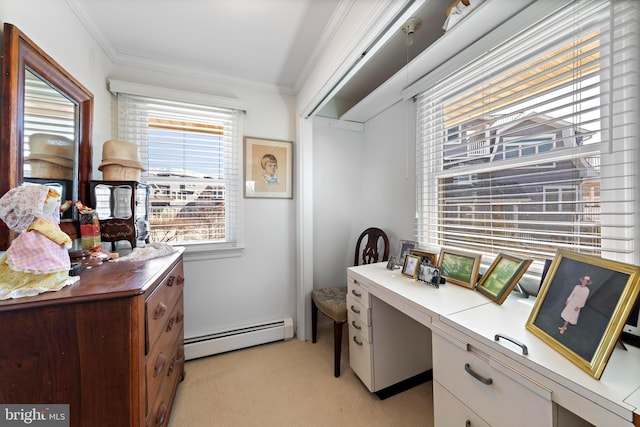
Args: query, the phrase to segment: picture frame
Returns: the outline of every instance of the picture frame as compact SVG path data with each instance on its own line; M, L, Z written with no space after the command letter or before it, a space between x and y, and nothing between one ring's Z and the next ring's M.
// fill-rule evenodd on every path
M415 255L420 256L423 260L426 259L428 263L434 266L437 266L438 254L436 253L426 251L418 249L411 249L409 253L413 255Z
M289 141L267 139L244 136L244 162L245 198L293 198L293 143Z
M421 262L418 267L418 271L416 277L416 281L430 285L438 288L440 283L440 270L437 266L427 262L427 258L423 257Z
M442 248L438 260L438 266L440 269L440 274L447 282L473 289L477 281L481 259L481 254L477 254L448 248Z
M416 248L419 242L407 240L400 240L396 254L396 265L400 266L400 267L404 266L405 259L406 255L410 254L411 250Z
M566 250L558 250L553 260L525 326L531 332L594 378L600 379L640 290L640 267L633 265Z
M533 260L529 258L523 258L503 253L499 253L489 268L476 285L476 290L489 298L498 304L502 304L531 264Z
M393 270L395 267L395 256L390 256L387 263L386 268L389 270Z
M402 270L402 274L411 278L415 278L418 272L418 268L420 263L420 257L413 255L405 255L405 258Z

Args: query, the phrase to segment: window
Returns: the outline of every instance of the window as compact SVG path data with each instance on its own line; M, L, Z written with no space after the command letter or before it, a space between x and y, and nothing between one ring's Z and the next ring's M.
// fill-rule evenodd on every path
M186 244L203 243L230 244L235 247L238 243L239 209L241 181L240 172L241 139L240 130L241 110L218 107L126 93L118 93L118 121L119 137L139 144L142 161L146 168L141 179L150 186L150 228L152 241Z
M418 239L423 246L438 245L493 254L503 252L531 256L539 260L553 257L558 247L633 263L639 261L634 245L637 214L634 210L639 189L637 128L638 106L637 78L638 60L637 54L638 6L634 1L607 2L595 0L572 2L440 80L434 80L417 98Z

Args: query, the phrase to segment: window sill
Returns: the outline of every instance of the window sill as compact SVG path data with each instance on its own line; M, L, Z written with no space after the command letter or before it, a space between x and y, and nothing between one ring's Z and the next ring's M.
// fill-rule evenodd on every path
M173 245L175 246L180 246L185 248L184 255L184 262L207 260L214 259L233 258L242 256L244 249L244 247L233 246L229 244L201 243L192 244L183 243Z

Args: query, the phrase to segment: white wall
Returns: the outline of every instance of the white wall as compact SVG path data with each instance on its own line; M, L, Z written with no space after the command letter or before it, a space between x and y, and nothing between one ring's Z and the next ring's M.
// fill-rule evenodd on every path
M289 317L296 318L295 257L295 226L296 210L295 201L291 199L243 199L243 212L242 229L244 250L240 256L227 258L216 258L214 253L210 257L185 255L185 339L253 324ZM155 71L127 66L116 65L108 78L239 99L246 105L247 112L243 119L243 134L248 136L293 141L295 151L295 97L279 94L267 87L249 84L235 85L214 80L204 75L182 75ZM113 122L113 134L118 133Z
M349 124L331 120L314 119L313 165L314 174L314 289L346 284L346 268L353 265L356 240L363 230L369 227L379 227L386 232L390 240L390 254L394 253L400 239L413 240L415 224L415 118L414 103L410 101L397 104L364 125L364 132L345 129Z
M97 169L101 159L103 142L117 135L115 98L107 91L107 79L111 78L241 99L247 106L247 113L244 119L244 135L295 141L295 97L281 95L267 87L244 84L232 85L211 80L204 76L183 75L155 72L145 69L113 65L93 39L64 0L0 0L0 20L14 24L74 76L94 94L95 100L93 138L93 179L101 179L101 173ZM187 337L284 317L295 317L295 202L287 199L244 199L243 233L245 250L239 257L216 259L192 259L188 253L185 257L185 336Z

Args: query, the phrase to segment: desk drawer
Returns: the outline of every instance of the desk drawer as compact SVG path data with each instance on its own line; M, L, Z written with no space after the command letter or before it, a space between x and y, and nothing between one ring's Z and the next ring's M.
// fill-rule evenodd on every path
M490 427L485 421L461 402L447 390L437 381L433 381L433 398L434 420L434 427L468 426L479 427Z
M350 294L347 294L347 308L348 318L349 322L356 319L364 325L371 326L371 320L370 309L368 305L366 306L362 304L358 301L353 298Z
M354 315L352 316L350 315L348 319L348 325L350 329L354 329L354 333L359 335L363 341L370 342L372 341L372 330L371 332L372 327L367 325L359 318Z
M352 278L348 278L347 282L348 288L348 293L354 300L358 301L365 306L369 306L369 292L361 287L359 283Z
M447 339L433 333L433 366L434 380L438 382L454 396L491 425L514 425L536 427L553 426L553 407L551 399L551 391L525 377L513 369L498 362L479 350L456 340L458 345L451 342L454 338ZM464 350L465 345L468 350Z
M359 332L351 326L349 326L349 359L351 368L370 391L373 391L372 355L372 344L366 340L364 338Z

